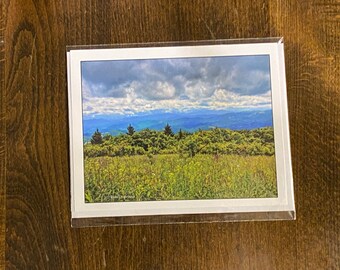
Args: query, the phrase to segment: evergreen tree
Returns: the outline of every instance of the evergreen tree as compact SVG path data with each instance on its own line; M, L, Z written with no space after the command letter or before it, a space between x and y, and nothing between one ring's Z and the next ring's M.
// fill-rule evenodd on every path
M98 129L97 129L92 136L91 140L91 144L102 144L103 142L103 140L101 132L100 133Z
M172 130L170 124L169 126L168 122L164 128L164 134L168 136L173 136L174 134Z
M128 127L127 128L127 132L128 130L127 135L128 135L132 136L135 132L135 130L130 123Z
M180 141L184 136L184 135L182 131L182 129L180 129L178 133L178 137Z

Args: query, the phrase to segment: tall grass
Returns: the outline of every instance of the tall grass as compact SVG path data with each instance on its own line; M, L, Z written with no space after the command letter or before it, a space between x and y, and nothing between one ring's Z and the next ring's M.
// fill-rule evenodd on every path
M85 196L86 202L111 202L134 201L167 200L217 199L228 198L258 198L277 197L277 191L275 171L275 160L274 156L204 155L197 155L192 158L185 158L175 154L170 155L109 157L85 158Z

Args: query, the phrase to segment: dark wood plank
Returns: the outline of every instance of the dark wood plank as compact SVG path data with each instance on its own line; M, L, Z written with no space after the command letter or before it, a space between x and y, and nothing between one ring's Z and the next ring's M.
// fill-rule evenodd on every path
M340 83L338 74L339 64L339 24L335 22L335 17L340 11L339 6L335 6L335 1L312 1L308 2L292 1L281 5L275 4L271 5L271 22L273 34L284 36L286 41L286 56L288 97L292 148L293 168L295 182L297 209L296 250L297 260L295 266L299 269L336 269L340 267L339 247L340 241L339 229L340 201L340 175L339 171L340 165L340 94L339 87Z
M338 7L335 1L253 1L249 0L233 1L167 1L160 0L146 1L39 1L7 0L3 2L5 53L5 67L0 69L5 87L6 109L6 126L0 129L7 137L0 142L9 150L1 162L6 161L6 171L0 168L1 177L7 180L1 186L6 192L6 200L0 196L0 205L5 205L6 230L5 260L7 269L336 269L340 268L339 235L340 196L339 151L340 147L339 38ZM297 221L136 226L74 229L70 227L67 100L65 45L171 41L274 36L285 36L288 96L297 209Z
M6 185L5 177L6 173L5 169L6 159L6 143L5 136L6 132L5 113L5 89L4 82L5 84L4 63L4 32L5 18L4 7L3 2L0 2L0 267L1 269L5 267L5 189L5 183Z

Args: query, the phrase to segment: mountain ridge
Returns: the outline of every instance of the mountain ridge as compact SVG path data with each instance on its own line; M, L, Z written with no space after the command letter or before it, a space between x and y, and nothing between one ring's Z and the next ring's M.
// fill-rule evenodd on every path
M141 113L133 115L106 115L91 117L85 116L83 122L84 137L87 138L93 134L96 129L103 133L109 133L112 135L117 135L122 133L126 133L127 126L131 124L135 129L137 131L147 128L157 130L162 130L166 124L169 124L174 132L177 132L181 129L189 132L193 132L199 129L207 129L215 127L233 129L231 130L251 129L265 127L273 125L272 114L272 109L225 110L200 110L182 111L176 111L168 112L159 110L147 113Z

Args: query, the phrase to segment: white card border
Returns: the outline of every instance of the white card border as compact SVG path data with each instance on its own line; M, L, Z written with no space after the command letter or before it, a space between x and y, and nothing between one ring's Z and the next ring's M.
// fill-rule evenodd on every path
M283 43L280 39L278 42L247 44L231 44L185 46L100 49L72 49L67 52L68 82L69 112L70 148L71 207L72 218L111 217L192 214L261 212L291 211L295 212L289 132L284 61L284 52ZM159 201L137 202L89 203L85 203L84 185L82 109L81 80L81 61L144 59L221 56L260 55L264 54L270 55L273 121L275 144L276 170L278 186L278 198L232 199L197 200Z

